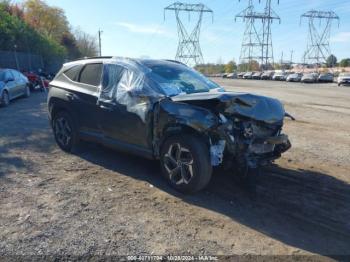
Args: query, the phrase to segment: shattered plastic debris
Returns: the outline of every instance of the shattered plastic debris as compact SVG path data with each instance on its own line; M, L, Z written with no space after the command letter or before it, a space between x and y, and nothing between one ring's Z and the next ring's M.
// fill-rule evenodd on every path
M224 152L226 145L226 141L222 140L216 145L212 145L210 149L211 158L211 162L212 166L218 166L223 162Z

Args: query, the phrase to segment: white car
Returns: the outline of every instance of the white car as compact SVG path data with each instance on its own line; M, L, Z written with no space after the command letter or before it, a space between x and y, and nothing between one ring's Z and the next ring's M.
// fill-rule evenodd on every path
M338 86L345 85L350 85L350 73L341 73L338 78Z

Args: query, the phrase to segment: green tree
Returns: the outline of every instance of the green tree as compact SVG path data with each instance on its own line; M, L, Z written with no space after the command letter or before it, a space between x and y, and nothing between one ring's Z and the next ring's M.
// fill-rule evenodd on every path
M349 67L350 65L350 58L345 58L347 59L342 59L339 64L341 68L342 67Z
M63 9L55 7L50 6L45 2L41 0L27 0L24 4L24 11L25 9L24 17L25 21L32 27L42 34L48 37L53 39L58 42L61 42L62 36L70 30L68 22Z
M327 67L334 67L337 63L337 57L332 54L327 58L326 63Z
M229 63L225 65L225 73L232 73L237 70L237 66L235 62L234 61L230 61Z
M27 52L42 55L45 63L49 63L56 59L63 59L66 54L66 50L60 44L49 38L42 35L32 28L25 23L21 18L16 15L12 15L9 11L11 8L8 2L2 1L0 4L0 45L2 50L6 50L13 51L15 46L18 51Z
M75 32L75 34L76 44L80 52L83 57L93 57L98 55L98 50L97 39L94 37L79 29L78 28Z

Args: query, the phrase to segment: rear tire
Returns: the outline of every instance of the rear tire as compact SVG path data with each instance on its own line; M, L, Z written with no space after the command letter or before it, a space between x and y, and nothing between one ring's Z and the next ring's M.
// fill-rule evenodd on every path
M66 112L64 111L63 111L56 113L52 121L52 126L56 142L59 147L64 151L70 153L78 144L78 140L79 142L78 136L77 129L72 117Z
M29 85L26 85L25 90L24 98L25 96L25 98L29 98L31 94L31 93Z
M0 104L2 107L6 107L10 104L10 100L8 92L6 91L7 90L3 91L0 101L1 102Z
M190 135L182 135L180 136L174 136L167 139L162 147L160 156L162 172L164 176L172 187L178 191L188 194L195 193L204 189L210 182L213 170L211 163L209 151L207 145L198 137Z

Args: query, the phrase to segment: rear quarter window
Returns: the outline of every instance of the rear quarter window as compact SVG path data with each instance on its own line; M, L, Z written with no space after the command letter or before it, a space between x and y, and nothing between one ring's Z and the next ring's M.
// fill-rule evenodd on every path
M102 64L100 63L96 64L87 64L82 70L80 74L79 81L81 83L86 84L97 87L98 86L99 86L101 82L102 68Z
M83 66L81 65L76 65L78 66L73 66L73 67L65 71L63 74L71 80L77 82L78 80L79 74Z

